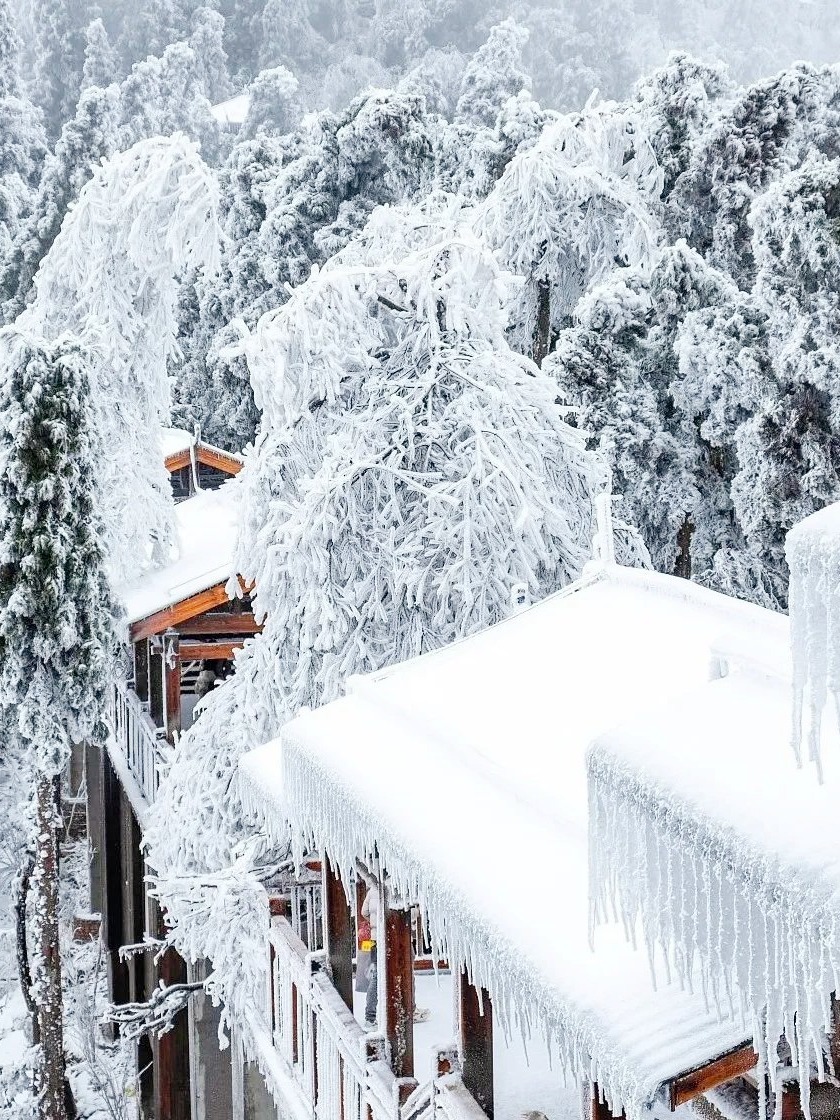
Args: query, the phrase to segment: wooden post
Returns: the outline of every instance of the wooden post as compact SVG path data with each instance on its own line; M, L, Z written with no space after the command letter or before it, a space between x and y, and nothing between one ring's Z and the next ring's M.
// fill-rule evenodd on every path
M597 1084L593 1083L591 1089L592 1089L591 1112L591 1120L613 1120L611 1110L607 1103L601 1099L600 1089Z
M183 1009L175 1018L173 1027L165 1034L158 1036L154 1043L154 1115L157 1120L190 1120L191 1108L189 1038L189 1024L187 1011ZM186 965L176 950L170 947L164 953L157 967L157 977L167 985L186 981ZM166 936L166 927L159 907L155 902L153 909L156 921L153 929L161 939Z
M390 1047L392 1071L397 1078L414 1077L413 1032L414 995L413 956L410 911L387 908L385 914L385 975L386 1037Z
M333 984L349 1010L353 1012L353 974L352 969L353 947L353 930L349 906L342 882L329 860L325 858L322 863L325 938L329 970Z
M109 983L111 1000L116 1006L128 1002L130 997L127 964L119 959L119 948L125 943L123 923L122 829L121 812L121 787L104 745L101 749L103 811L102 833L103 885L102 935L109 959Z
M179 636L176 630L167 630L163 637L163 662L165 705L165 725L167 737L170 742L174 742L175 736L181 732L181 664L179 646Z
M493 1024L492 1005L488 991L483 988L479 991L469 980L466 971L462 970L459 977L459 1026L462 1075L464 1084L485 1114L492 1120L494 1115Z
M134 690L141 701L148 703L150 694L149 689L149 641L146 637L133 644L134 668Z
M156 727L161 728L165 726L163 643L161 637L154 637L149 640L149 714Z

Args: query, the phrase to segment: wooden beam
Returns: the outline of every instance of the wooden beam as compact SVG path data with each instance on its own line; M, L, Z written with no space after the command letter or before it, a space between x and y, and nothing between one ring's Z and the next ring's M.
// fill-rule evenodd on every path
M109 992L112 1004L119 1005L128 1002L130 998L128 964L119 957L119 949L126 941L123 920L122 832L121 787L106 748L102 746L100 752L103 799L103 829L102 833L103 885L102 938L109 957Z
M213 608L229 602L229 597L225 589L226 583L222 582L213 586L133 623L130 628L130 639L135 642L141 638L154 636L197 616L205 614Z
M494 1112L493 1025L492 1003L488 991L483 988L479 991L469 980L466 971L462 970L459 975L459 1026L462 1078L465 1086L489 1119L493 1120Z
M221 471L231 476L235 476L241 471L244 464L240 458L234 455L227 453L222 449L199 443L196 448L196 455L198 462L204 465Z
M343 885L336 871L328 859L323 859L323 872L324 926L328 965L333 985L351 1012L353 1011L353 929L349 907Z
M219 642L182 642L180 646L180 655L182 662L212 660L232 660L234 651L243 647L244 640L230 640Z
M413 954L410 911L386 908L385 919L385 967L386 1037L390 1047L392 1070L396 1078L414 1076L413 1031L414 995Z
M173 630L168 630L163 637L163 661L165 704L165 725L167 737L173 743L175 738L181 732L181 667L179 635Z
M695 1069L684 1073L669 1083L670 1106L671 1111L699 1096L707 1091L742 1075L755 1067L759 1057L748 1043Z
M211 612L180 623L176 628L182 638L190 637L252 636L262 631L262 625L256 622L252 613L248 612L235 613L231 612Z
M149 714L156 727L165 728L165 704L164 669L161 644L149 643Z

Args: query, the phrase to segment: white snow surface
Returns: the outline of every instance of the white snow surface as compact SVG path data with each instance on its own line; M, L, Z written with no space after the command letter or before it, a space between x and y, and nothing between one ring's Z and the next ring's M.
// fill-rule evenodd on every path
M808 759L816 764L818 776L822 779L823 757L821 746L821 729L823 712L829 697L833 698L835 711L840 715L840 596L837 592L840 584L840 503L834 503L798 523L787 535L785 551L790 569L789 603L794 667L793 745L797 763L802 764L802 740L808 742Z
M183 428L162 428L161 435L161 447L164 460L185 451L189 451L195 444L195 436Z
M836 835L837 802L840 791L840 736L834 726L822 728L821 745L830 745L823 784L818 784L811 770L796 770L791 759L789 734L793 704L789 679L746 670L729 675L607 732L594 743L589 755L591 855L595 911L603 919L617 905L628 928L641 929L651 953L654 945L668 953L677 975L688 980L700 967L712 1000L728 1005L728 991L737 992L756 1019L760 1053L772 1054L784 1033L800 1065L806 1110L809 1062L822 1068L822 1043L831 1026L831 993L840 990L840 851Z
M591 566L583 581L475 637L379 674L351 681L351 694L316 711L304 713L285 727L281 739L253 751L241 762L243 797L280 838L289 820L300 854L310 845L327 850L346 876L356 857L379 860L398 894L420 901L439 949L491 990L503 1021L546 1036L569 1074L598 1081L614 1109L639 1118L663 1082L736 1046L751 1034L739 1016L718 1016L699 996L667 983L654 993L647 961L629 946L620 926L599 931L596 954L588 946L588 917L586 747L608 728L705 682L733 634L752 653L756 634L769 657L786 655L787 620L670 577L628 569Z
M246 119L250 105L250 95L247 91L230 99L212 106L210 111L217 122L223 124L241 125Z
M131 624L228 579L232 576L240 503L240 483L234 477L215 490L201 491L176 506L175 515L178 552L166 565L143 574L139 579L116 590L124 606L127 622Z

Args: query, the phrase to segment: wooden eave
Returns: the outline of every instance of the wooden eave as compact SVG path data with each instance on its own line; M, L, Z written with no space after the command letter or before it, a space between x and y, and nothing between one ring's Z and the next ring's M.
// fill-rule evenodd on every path
M712 1089L748 1072L757 1065L758 1056L749 1042L701 1066L680 1075L668 1083L669 1103L671 1111Z
M130 625L129 634L132 643L161 633L206 613L216 607L231 601L226 591L227 581L222 581L208 588L138 620ZM240 576L239 583L243 594L249 594L253 589L253 583L247 585ZM243 614L243 632L248 633L248 616Z
M217 469L231 476L237 475L242 468L243 462L239 457L214 447L200 443L195 446L195 455L197 462L206 466ZM165 458L164 463L167 470L171 473L190 466L192 459L190 449L184 449Z

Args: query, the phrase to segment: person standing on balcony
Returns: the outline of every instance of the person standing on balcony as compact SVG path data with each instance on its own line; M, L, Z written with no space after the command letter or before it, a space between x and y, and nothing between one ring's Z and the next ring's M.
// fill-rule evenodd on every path
M361 915L370 925L370 963L368 973L368 983L365 1007L365 1021L364 1025L367 1030L375 1030L377 1025L378 977L377 963L378 955L376 938L379 922L379 893L377 885L369 885L361 909Z

